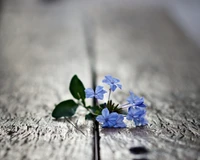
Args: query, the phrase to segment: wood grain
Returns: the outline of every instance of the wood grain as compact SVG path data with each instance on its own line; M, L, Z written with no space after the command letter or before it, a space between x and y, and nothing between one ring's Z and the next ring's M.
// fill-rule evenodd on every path
M63 1L21 0L16 1L6 0L2 9L1 17L0 44L1 48L0 61L0 159L3 160L40 160L49 160L80 159L81 156L85 159L92 159L93 154L92 151L93 139L92 130L92 123L84 120L84 111L80 109L77 114L82 115L80 119L76 116L68 120L64 119L56 122L51 116L54 105L65 99L71 98L68 88L69 81L75 73L83 80L85 86L91 86L91 75L89 71L89 65L82 29L82 23L77 13L73 3L67 1Z
M199 50L174 24L163 10L151 5L145 5L141 2L128 0L124 3L115 0L103 1L87 1L43 0L20 0L16 1L6 0L1 10L0 23L0 113L0 159L6 160L47 159L53 160L58 159L98 159L99 155L94 155L93 144L92 123L84 121L84 115L80 119L76 116L70 119L63 119L59 121L54 121L51 116L54 105L60 101L71 97L68 90L68 85L71 77L76 73L83 81L86 87L91 87L92 74L97 76L99 85L104 75L111 74L121 80L123 85L123 91L118 91L111 97L117 102L124 103L130 89L137 94L144 97L148 108L147 118L149 122L148 126L141 128L136 128L129 121L126 129L100 129L100 151L102 160L141 159L154 159L171 160L175 159L186 160L200 159L200 120L199 116L200 94L200 57ZM83 115L84 110L79 109L78 114ZM96 77L92 77L94 85ZM98 130L94 133L98 135ZM90 62L93 68L89 66Z
M132 2L128 5L121 5L121 3L116 4L114 8L112 5L107 4L103 10L101 7L95 17L97 25L97 38L96 42L97 58L97 73L99 85L105 74L110 74L120 79L123 85L123 91L118 91L111 96L114 100L123 104L127 97L130 89L138 95L143 96L148 107L147 112L147 118L150 124L146 127L140 128L135 128L131 122L126 129L101 129L100 136L101 160L108 160L135 159L154 159L171 160L175 159L186 160L195 160L200 158L200 109L200 53L198 48L192 44L192 42L184 36L183 32L171 21L164 10L155 8L150 6L140 5L134 6ZM149 151L145 154L137 154L141 149L134 151L141 146Z

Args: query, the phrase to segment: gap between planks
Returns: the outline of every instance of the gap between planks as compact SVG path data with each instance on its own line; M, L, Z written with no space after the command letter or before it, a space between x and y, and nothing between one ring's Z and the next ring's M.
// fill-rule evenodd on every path
M95 25L93 20L92 17L88 16L89 14L86 13L82 14L86 17L87 15L87 20L83 20L85 18L82 18L83 21L83 27L86 46L86 51L88 54L90 65L91 72L92 76L92 88L95 88L96 86L97 79L96 68L95 43ZM100 160L100 140L99 129L99 125L97 121L94 121L93 124L93 137L94 135L93 144L93 160ZM97 103L94 97L93 99L93 107Z

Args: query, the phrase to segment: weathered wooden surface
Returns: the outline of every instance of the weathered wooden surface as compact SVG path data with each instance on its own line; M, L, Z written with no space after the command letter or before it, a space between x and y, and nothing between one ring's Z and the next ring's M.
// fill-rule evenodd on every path
M123 85L123 90L113 94L113 98L120 103L125 103L129 90L131 90L137 94L144 97L148 107L147 112L147 118L149 121L149 126L142 128L135 128L130 122L127 129L101 129L100 136L101 160L142 159L167 159L194 160L200 158L200 109L200 52L183 34L174 24L163 10L158 9L146 6L135 6L130 4L128 5L117 5L113 6L108 4L104 9L100 8L94 19L96 19L96 32L97 72L99 85L105 74L110 74L120 79ZM145 147L149 152L145 154L136 154L143 151L143 149L133 149L140 146ZM132 153L128 150L132 147Z
M67 1L63 1L21 0L15 1L5 0L1 11L0 42L1 53L0 56L0 147L0 160L26 160L30 159L39 160L56 160L77 159L92 159L92 122L85 122L84 117L80 118L75 117L70 120L73 125L67 122L67 120L54 121L51 115L54 105L61 101L71 97L68 88L69 82L73 74L77 74L83 81L86 86L91 86L91 75L89 71L89 65L82 29L82 23L76 14L75 9L71 3ZM81 116L82 112L80 109L79 113Z
M83 81L86 87L92 87L91 76L97 74L99 84L105 74L110 74L119 78L123 85L123 91L119 91L111 97L116 101L124 103L130 89L145 98L148 109L147 117L149 121L149 126L142 128L135 128L130 122L127 129L100 129L100 152L102 160L141 159L171 159L191 160L199 159L200 145L200 120L199 116L200 94L200 56L199 51L172 22L163 10L151 5L146 6L138 1L127 0L123 3L117 0L101 1L86 1L82 2L62 0L20 0L16 1L6 0L1 8L0 35L0 136L0 159L6 160L15 159L53 159L94 159L98 151L93 152L93 143L98 143L93 141L92 126L91 122L85 122L84 117L80 118L75 117L71 119L72 125L65 120L54 121L51 116L54 105L60 101L70 97L68 86L71 76L76 73ZM89 65L89 60L94 58L92 71ZM78 114L82 114L81 109ZM134 148L140 146L144 148ZM136 154L142 152L146 154Z

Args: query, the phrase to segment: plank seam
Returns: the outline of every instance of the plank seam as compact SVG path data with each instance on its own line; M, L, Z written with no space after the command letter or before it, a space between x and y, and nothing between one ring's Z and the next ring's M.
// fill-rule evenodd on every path
M97 78L96 73L96 64L95 47L95 25L92 18L87 14L83 14L84 16L82 17L83 23L84 34L86 46L86 50L89 58L90 68L92 76L92 88L95 89L97 80L95 79ZM98 122L94 120L93 123L93 160L100 160L100 141L99 130L99 126ZM92 105L94 106L96 105L96 101L94 97ZM88 18L85 18L86 17Z

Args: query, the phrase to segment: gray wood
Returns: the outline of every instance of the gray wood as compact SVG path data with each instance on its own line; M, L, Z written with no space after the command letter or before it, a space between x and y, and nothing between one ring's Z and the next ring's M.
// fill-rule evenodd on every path
M36 160L47 160L81 159L92 159L92 123L84 121L84 115L80 118L74 117L69 120L54 121L51 115L54 105L65 99L72 98L68 89L69 82L72 76L76 74L81 78L86 86L91 86L91 75L89 71L89 65L82 29L82 22L79 17L77 10L73 3L68 1L17 0L19 1L5 0L1 11L0 42L1 53L0 56L0 148L0 160L23 160L27 159ZM80 109L77 114L83 115L84 111Z
M200 158L200 119L199 115L200 99L200 53L198 48L192 44L190 40L185 37L183 33L169 18L164 10L152 6L138 5L134 6L134 2L127 5L122 5L116 2L114 6L108 3L103 9L99 7L98 13L95 14L96 26L96 37L97 67L98 85L106 74L110 74L120 79L123 85L123 91L118 91L111 96L117 102L124 104L130 89L137 94L144 97L147 105L147 118L149 122L149 126L142 128L135 128L132 123L128 123L127 129L100 129L100 136L101 160L108 160L135 159L154 159L171 160L175 159L186 160L194 160ZM150 151L146 154L133 154L128 150L132 147L137 147L142 146Z
M16 1L6 0L1 10L0 33L0 112L0 159L6 160L15 159L92 159L95 153L92 153L93 136L91 132L92 126L91 122L85 122L84 117L80 118L74 117L69 121L65 120L55 121L50 117L55 103L70 97L68 86L71 77L75 72L82 79L86 87L92 87L89 60L96 57L92 71L94 72L97 64L96 72L99 84L105 74L111 74L121 80L123 85L123 91L119 91L111 97L117 102L124 103L130 89L137 94L144 97L148 106L147 118L149 122L149 126L142 128L135 128L129 121L127 129L100 129L100 151L102 160L141 159L199 159L200 143L199 137L200 123L199 115L200 83L199 49L191 43L169 18L163 10L149 5L145 6L143 3L128 1L124 4L117 1L89 1L85 2L58 0L20 0ZM146 154L130 154L129 148L142 146L150 151ZM78 110L79 115L83 115L84 110ZM88 51L91 57L86 56Z

